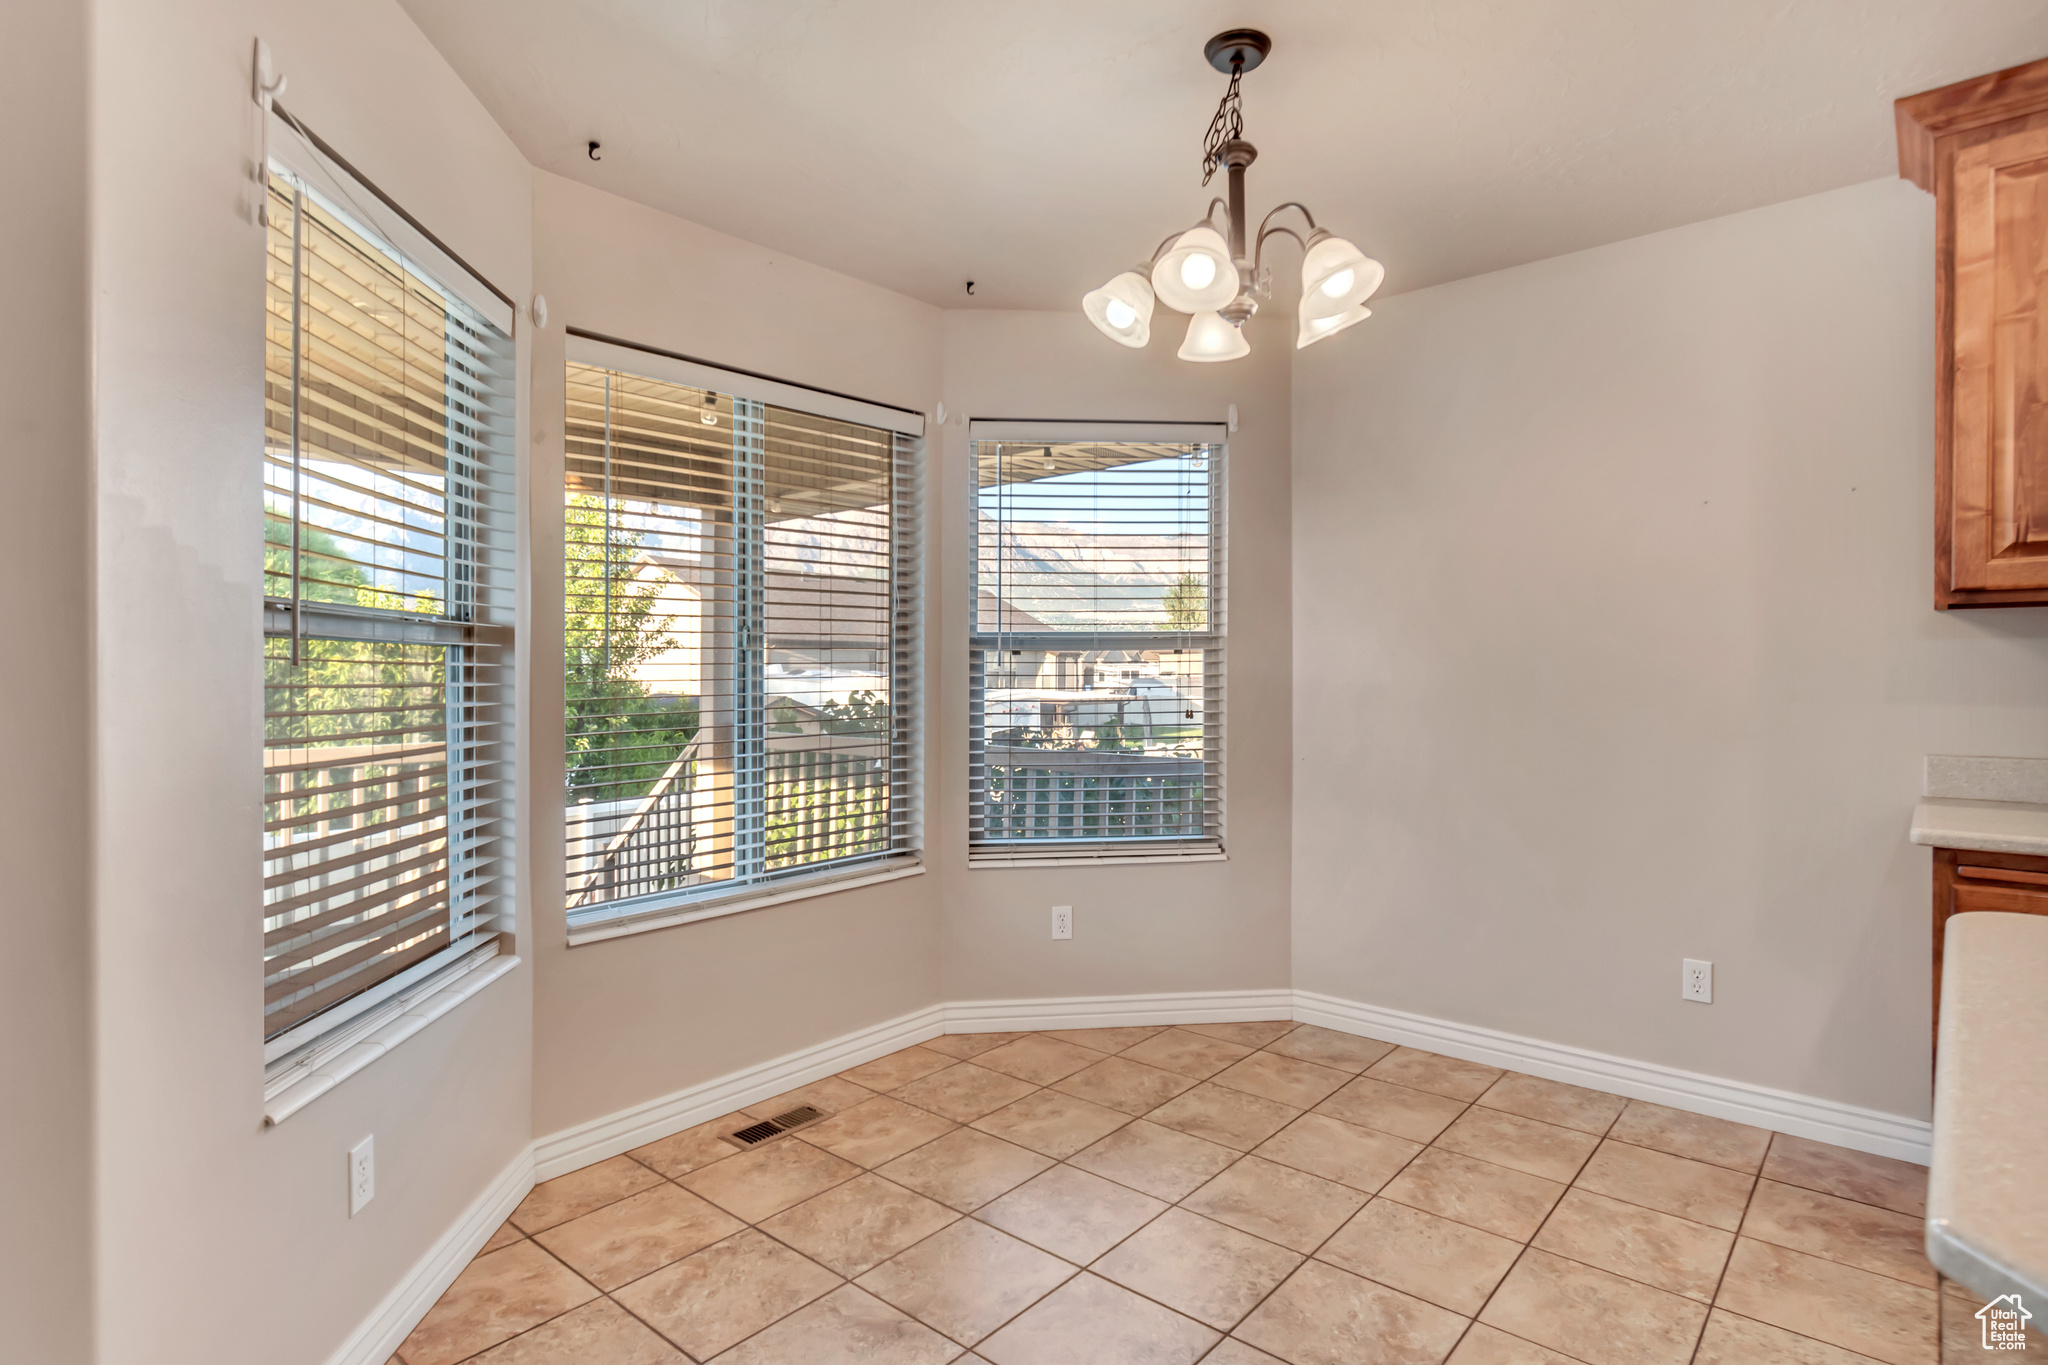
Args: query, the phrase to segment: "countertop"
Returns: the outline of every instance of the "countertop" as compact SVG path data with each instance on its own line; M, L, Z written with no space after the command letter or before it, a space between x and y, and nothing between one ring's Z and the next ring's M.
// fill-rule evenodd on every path
M1913 816L1910 838L1917 844L1967 850L2048 856L2048 805L2009 801L1948 799L1929 797L1920 802Z
M2033 1304L2048 1302L2048 1102L2048 990L2048 916L1975 911L1950 918L1946 931L1926 1241L1928 1257L1938 1268L1988 1300L2014 1292Z

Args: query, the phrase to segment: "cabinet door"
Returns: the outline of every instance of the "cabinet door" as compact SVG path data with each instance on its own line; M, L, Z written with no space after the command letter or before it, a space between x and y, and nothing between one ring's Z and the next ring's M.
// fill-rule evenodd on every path
M1953 166L1953 380L1951 492L1952 590L2048 590L2048 296L2048 128L2023 128L1957 149Z
M1974 852L1936 847L1933 857L1933 926L1932 949L1934 1038L1938 1047L1942 973L1946 923L1953 914L1969 912L1994 912L2048 915L2048 857Z

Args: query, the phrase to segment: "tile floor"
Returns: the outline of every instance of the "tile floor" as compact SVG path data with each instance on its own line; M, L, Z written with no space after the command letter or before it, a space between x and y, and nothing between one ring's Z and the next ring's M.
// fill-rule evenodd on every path
M945 1036L537 1186L400 1348L393 1365L943 1365L1782 1365L1923 1365L1981 1357L1973 1298L1939 1279L1920 1251L1925 1172L1917 1166L1305 1025L1277 1022ZM830 1119L741 1153L716 1134L807 1102Z

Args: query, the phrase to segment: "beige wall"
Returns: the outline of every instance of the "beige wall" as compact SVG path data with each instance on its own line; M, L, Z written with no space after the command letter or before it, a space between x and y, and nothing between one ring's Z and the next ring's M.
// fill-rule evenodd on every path
M560 802L563 780L562 682L558 664L537 670L532 692L535 892L535 1132L544 1135L938 1001L938 879L914 877L577 947L566 947ZM534 173L535 286L549 299L549 324L533 348L532 545L535 658L558 662L561 649L561 507L564 326L915 410L930 410L938 399L939 310L546 173Z
M1289 975L1289 570L1289 320L1253 320L1252 357L1214 366L1179 361L1177 316L1161 310L1159 333L1143 351L1119 347L1097 333L1080 313L954 311L946 313L944 398L951 421L932 448L939 497L934 550L932 666L940 681L927 844L945 893L944 986L947 999L968 1000L1286 987ZM1234 402L1241 420L1229 452L1227 862L1174 867L969 869L966 863L968 562L971 547L968 419L1220 421ZM1056 942L1048 936L1051 905L1074 906L1074 938Z
M2048 755L2048 610L1939 614L1931 608L1933 201L1902 182L1881 181L1377 302L1372 322L1298 359L1295 398L1295 986L1915 1117L1928 1113L1928 853L1905 842L1924 753ZM1680 958L1715 962L1715 1004L1679 1000Z
M71 763L93 756L98 1359L129 1365L319 1365L529 1141L529 977L518 971L275 1129L262 1127L260 933L260 480L265 238L249 217L256 130L248 89L251 39L264 35L290 81L288 106L481 272L516 298L529 290L529 168L396 5L384 0L192 0L178 5L100 0L94 7L91 246L95 293L93 722L72 738ZM345 1148L375 1133L378 1195L360 1216L346 1215Z
M0 1277L0 1354L44 1365L84 1365L91 1346L90 956L88 830L89 614L91 603L87 228L88 22L84 6L47 4L10 11L0 52L0 111L7 192L0 196L0 256L10 262L10 318L0 334L0 472L12 511L0 543L0 635L13 666L0 670L0 917L7 937L0 951Z
M47 640L47 669L3 683L10 800L0 831L18 932L0 967L0 1082L38 1121L0 1126L7 1338L51 1362L111 1361L318 1365L531 1139L938 1001L1298 987L1904 1113L1926 1113L1926 854L1903 843L1923 752L2048 754L2048 611L1938 615L1929 608L1931 204L1906 186L1876 183L1380 302L1371 323L1297 357L1285 318L1255 320L1252 359L1212 368L1178 362L1170 327L1143 353L1111 346L1077 314L940 310L530 168L390 1L94 0L92 34L60 5L0 61L36 194L0 207L8 247L52 266L20 284L31 315L0 366L8 471L41 511L0 544L7 563L48 590L7 600L7 638ZM286 105L515 299L548 294L549 328L520 338L528 599L521 616L521 970L275 1130L261 1128L258 880L262 235L249 221L248 44L260 32L291 79ZM561 909L560 481L564 326L963 420L931 433L926 876L569 949ZM1220 421L1231 402L1228 862L1193 866L969 871L965 860L968 417ZM379 1197L347 1218L342 1153L376 1134ZM1716 1005L1677 1001L1679 957L1717 962ZM1075 939L1048 939L1051 904L1076 906Z

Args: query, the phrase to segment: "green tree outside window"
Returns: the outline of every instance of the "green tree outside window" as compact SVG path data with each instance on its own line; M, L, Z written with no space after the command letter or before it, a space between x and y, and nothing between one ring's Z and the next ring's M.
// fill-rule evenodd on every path
M634 555L645 537L608 516L603 498L582 493L568 498L565 526L565 677L567 708L568 798L570 802L632 799L644 796L684 749L699 728L698 699L657 696L632 676L636 667L675 646L659 610L660 585L636 579Z

